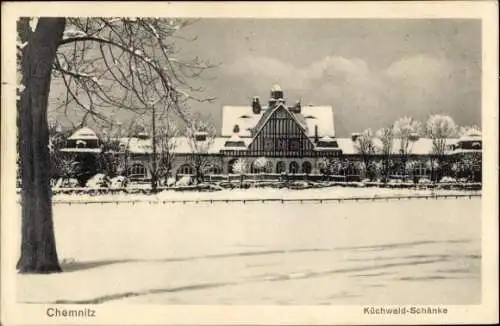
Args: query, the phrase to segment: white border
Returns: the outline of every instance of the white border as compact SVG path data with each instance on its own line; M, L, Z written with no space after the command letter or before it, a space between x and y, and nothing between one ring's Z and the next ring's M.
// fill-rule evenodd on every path
M106 3L86 2L74 3L66 2L2 3L2 138L1 229L2 241L1 252L2 281L1 322L7 325L20 324L220 324L368 324L493 323L498 322L498 121L498 6L496 1L472 1L466 2L435 1L431 2L342 2L246 3L224 2L180 3L138 2L128 3L116 2ZM482 209L482 304L467 306L447 306L449 313L445 315L390 316L386 315L363 315L361 306L198 306L106 305L96 306L98 313L96 318L80 319L48 319L45 313L47 305L17 304L15 292L16 276L13 271L17 257L12 256L13 246L17 246L12 231L14 223L18 223L15 199L15 181L12 176L15 168L15 68L15 22L18 16L73 16L76 12L80 16L157 16L159 12L169 16L188 17L319 18L471 18L482 19L483 55L483 77L482 112L484 181Z

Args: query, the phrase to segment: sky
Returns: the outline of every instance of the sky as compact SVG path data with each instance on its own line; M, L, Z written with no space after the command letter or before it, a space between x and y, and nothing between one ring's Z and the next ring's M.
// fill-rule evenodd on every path
M423 122L431 114L440 113L449 115L460 125L481 125L481 25L479 20L365 19L202 19L180 31L182 35L188 37L196 36L198 40L191 42L179 40L176 45L181 49L180 55L187 58L196 56L219 65L210 71L205 80L195 81L204 85L206 91L205 96L218 98L212 103L192 103L193 110L204 113L220 131L222 105L250 105L252 96L259 96L264 103L269 96L270 89L275 83L281 86L288 102L292 103L300 99L303 104L330 105L334 108L335 134L340 137L369 128L375 129L388 126L399 117L410 116Z

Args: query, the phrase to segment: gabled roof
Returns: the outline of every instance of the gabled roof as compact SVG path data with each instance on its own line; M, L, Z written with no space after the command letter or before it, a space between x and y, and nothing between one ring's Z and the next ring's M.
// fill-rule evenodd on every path
M240 129L239 133L241 137L252 137L249 128L256 128L263 116L270 111L267 106L263 106L261 112L258 114L253 113L251 106L223 106L222 111L222 123L221 136L230 137L233 133L234 125L238 125ZM332 106L306 106L301 106L301 114L294 114L301 125L305 125L306 129L306 135L313 138L316 124L318 127L318 137L328 136L332 137L335 135L334 126L334 115Z
M305 126L301 124L299 120L297 119L297 115L289 111L287 107L282 103L277 104L274 108L270 110L268 109L265 114L264 114L256 127L255 126L254 132L255 132L250 143L251 145L253 142L258 136L263 127L264 127L269 120L273 113L274 113L281 109L285 111L297 124L302 131L303 132L307 135L306 132ZM306 137L309 142L311 141L310 138Z

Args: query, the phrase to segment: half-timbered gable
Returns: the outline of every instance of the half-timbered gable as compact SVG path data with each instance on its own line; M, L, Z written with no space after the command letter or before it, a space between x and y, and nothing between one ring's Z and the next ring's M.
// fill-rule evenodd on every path
M259 121L255 134L248 148L248 155L253 156L284 157L294 157L313 156L314 145L311 140L307 137L305 124L301 124L299 119L282 103L278 103L276 107L272 109L267 116L263 116L263 120Z

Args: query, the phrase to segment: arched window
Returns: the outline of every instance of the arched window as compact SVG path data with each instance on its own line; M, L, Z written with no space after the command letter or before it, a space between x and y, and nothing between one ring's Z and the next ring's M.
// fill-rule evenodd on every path
M253 174L261 172L261 170L260 169L256 167L255 161L253 162L252 162L250 170L251 173Z
M289 164L289 171L291 174L295 174L299 172L299 164L297 162L293 161Z
M205 173L208 174L221 174L221 170L219 166L215 164L211 164L213 165L209 165L205 170Z
M146 177L146 169L143 164L139 163L134 163L129 169L129 176L139 177L143 178Z
M233 172L233 167L235 163L238 160L236 159L231 159L230 161L229 159L228 166L228 174L232 174Z
M186 175L191 175L195 174L193 166L189 164L184 164L180 166L177 171L177 174Z
M311 173L312 169L312 165L309 161L305 161L304 163L303 161L302 168L302 173L309 174Z
M276 173L282 173L286 171L286 167L285 162L282 161L278 161L276 165Z
M76 147L79 148L84 148L88 145L87 144L85 141L81 140L77 140L76 143Z

